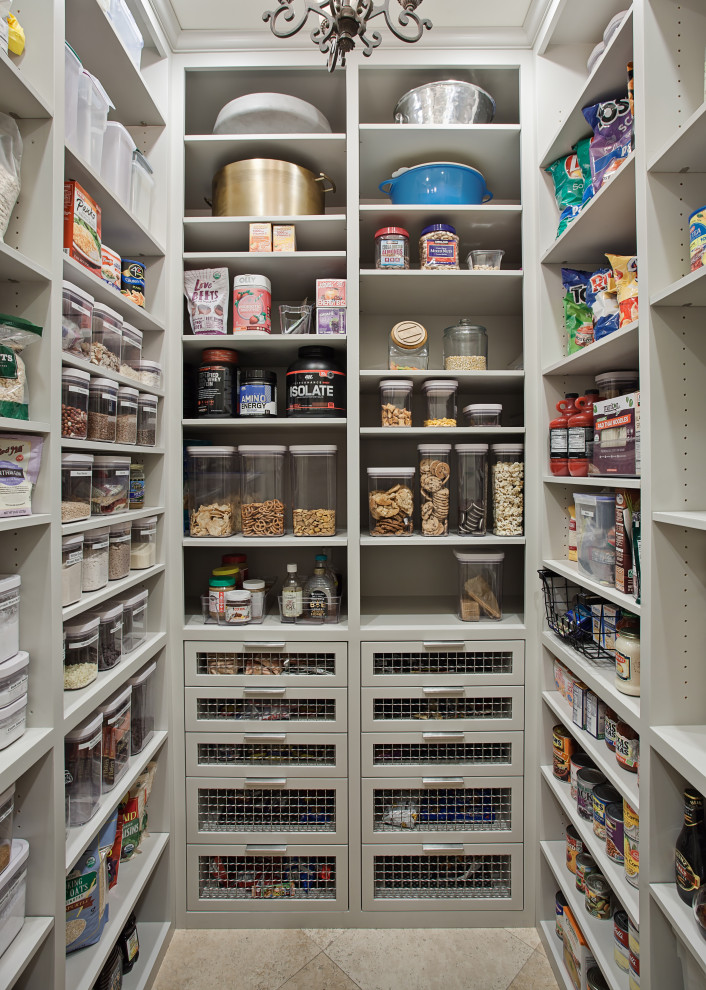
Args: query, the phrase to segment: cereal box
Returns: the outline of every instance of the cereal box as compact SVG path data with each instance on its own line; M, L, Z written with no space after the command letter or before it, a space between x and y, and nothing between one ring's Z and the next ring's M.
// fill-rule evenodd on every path
M577 679L573 686L572 713L572 720L579 728L584 729L586 725L586 701L588 689L586 684Z
M316 319L316 333L322 335L346 335L346 308L326 308L317 308Z
M586 729L595 739L604 739L605 736L604 729L606 705L594 692L588 691L586 699Z
M76 181L71 180L64 183L64 226L63 249L66 254L83 265L100 278L102 261L101 248L101 209L97 204Z
M563 953L565 966L575 990L586 990L587 984L586 976L587 972L595 963L583 934L569 906L564 907L562 923L562 929L564 949Z
M118 292L121 290L121 256L103 243L101 245L101 256L102 260L101 269L101 276L104 281Z
M346 295L346 279L316 279L316 307L345 308L347 304Z
M296 251L296 243L295 226L290 224L284 225L275 224L272 228L272 237L273 251L285 253Z
M256 222L249 224L249 252L254 253L268 253L272 252L272 224L267 222Z

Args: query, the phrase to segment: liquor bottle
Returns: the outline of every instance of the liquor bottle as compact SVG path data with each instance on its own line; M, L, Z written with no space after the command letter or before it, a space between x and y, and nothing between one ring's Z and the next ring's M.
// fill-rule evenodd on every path
M309 616L313 618L325 619L330 613L332 606L332 600L335 595L335 586L326 571L324 562L317 555L314 573L305 584L304 597Z
M284 583L282 589L282 615L284 620L293 621L303 614L303 594L301 584L297 572L297 564L287 564L287 578Z
M696 892L705 879L706 847L706 835L704 831L704 808L702 795L694 789L688 787L684 792L684 825L676 841L675 862L675 875L677 890L682 900L691 907Z
M323 563L325 572L330 579L333 585L335 594L340 596L340 576L335 573L330 563L329 564L327 554L322 551L315 558L316 562L320 561Z

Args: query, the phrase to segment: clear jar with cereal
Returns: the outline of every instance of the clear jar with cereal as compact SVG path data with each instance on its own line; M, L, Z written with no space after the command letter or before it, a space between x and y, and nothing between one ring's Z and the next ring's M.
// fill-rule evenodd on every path
M458 617L463 621L498 621L502 619L502 598L504 553L470 553L453 550L459 565L459 590Z
M102 589L109 583L109 527L102 527L88 531L84 535L84 545L82 571L82 592L88 593Z
M93 455L88 454L69 453L62 454L61 465L61 517L62 523L75 522L89 518L91 512L91 499Z
M295 537L334 536L336 531L336 469L337 445L295 445L288 448L290 453L293 532Z
M459 238L453 226L445 224L433 224L424 228L419 242L420 266L422 270L450 270L459 269Z
M142 332L129 324L124 322L122 328L121 362L120 373L127 377L139 380L139 373L134 370L133 364L141 361L142 356L143 336Z
M235 493L234 488L236 448L232 446L213 446L209 447L187 447L188 462L190 536L195 537L224 537L233 535L235 531Z
M96 679L98 672L99 642L99 617L89 618L84 616L73 622L64 624L64 630L66 637L66 651L64 661L64 690L75 690L83 688Z
M426 413L424 421L424 427L455 427L457 423L456 402L456 393L458 389L458 382L450 379L428 380L422 386L426 402Z
M488 459L488 444L461 444L455 446L458 462L458 532L460 536L481 537L486 536L488 477L487 465Z
M423 536L435 537L448 535L448 522L450 503L450 460L451 444L421 444L417 447L419 458L419 479L421 514L421 531Z
M381 426L386 427L412 427L412 414L411 407L412 401L413 381L406 379L386 379L380 381L379 386L381 409Z
M444 356L444 370L467 371L487 370L488 341L486 328L481 325L472 324L468 318L462 318L457 324L449 327L444 330L443 352Z
M117 384L110 379L100 378L93 378L90 383L88 414L88 439L103 442L115 442L116 436L116 424L118 389Z
M492 473L493 527L494 534L500 536L523 536L524 482L524 444L494 444L491 448L493 459Z
M368 468L369 531L371 536L382 537L404 537L414 535L414 480L416 468Z
M287 450L286 446L270 445L246 445L239 447L241 480L241 505L242 531L244 536L275 537L283 536L285 531L284 476L285 457Z
M403 321L396 324L390 332L388 361L389 370L406 371L427 370L429 357L428 335L426 330L421 324L414 321Z
M137 443L138 390L131 387L120 387L118 391L117 425L116 430L116 439L118 443L132 445Z

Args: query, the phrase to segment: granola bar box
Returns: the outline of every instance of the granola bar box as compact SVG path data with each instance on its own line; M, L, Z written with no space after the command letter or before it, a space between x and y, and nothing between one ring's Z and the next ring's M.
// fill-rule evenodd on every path
M101 277L102 254L101 247L101 208L75 180L69 180L64 183L64 222L63 245L64 253L80 263L95 275Z
M639 477L641 473L640 434L640 391L601 401L594 403L594 438L592 462L589 466L589 474L634 477Z

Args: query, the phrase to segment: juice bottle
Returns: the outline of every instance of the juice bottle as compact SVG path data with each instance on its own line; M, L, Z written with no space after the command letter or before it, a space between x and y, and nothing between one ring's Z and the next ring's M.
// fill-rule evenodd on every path
M593 405L598 396L597 390L590 390L583 396L577 398L575 402L575 410L568 420L568 465L570 477L586 477L592 459L594 426Z
M550 450L550 471L553 476L568 476L569 472L568 455L568 420L575 410L575 403L578 393L567 393L564 399L559 401L555 406L560 415L556 418L551 420L549 424Z

